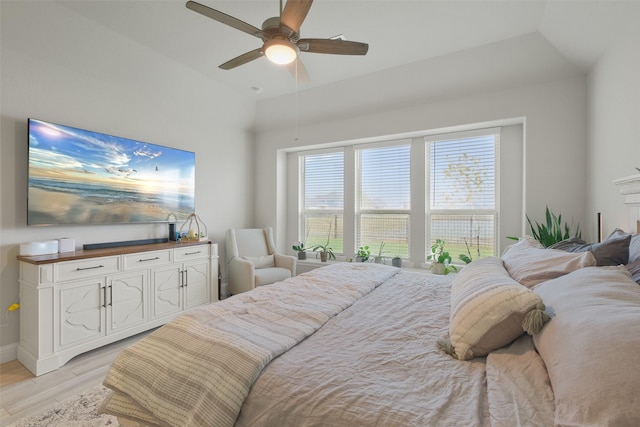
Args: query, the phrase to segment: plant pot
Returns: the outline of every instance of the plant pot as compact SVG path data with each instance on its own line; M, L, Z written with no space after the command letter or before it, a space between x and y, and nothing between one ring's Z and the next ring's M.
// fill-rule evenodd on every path
M364 262L363 258L360 256L355 256L354 261L355 262Z
M375 257L375 260L374 260L376 264L384 264L384 257L380 256Z
M400 268L402 267L402 258L398 257L396 257L392 259L392 266Z
M327 258L328 254L327 252L320 252L320 256L321 262L327 262Z
M297 255L299 260L305 260L307 259L306 252L302 251L298 251Z
M446 267L444 264L440 263L433 263L431 266L431 271L435 274L442 275L446 274Z

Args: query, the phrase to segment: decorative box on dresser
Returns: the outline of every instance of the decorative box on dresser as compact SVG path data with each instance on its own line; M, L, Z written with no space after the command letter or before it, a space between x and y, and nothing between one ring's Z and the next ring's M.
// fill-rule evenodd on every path
M218 300L218 244L209 242L175 243L176 242L89 250L38 256L18 256L20 267L20 343L18 349L18 360L37 376L57 369L76 355L159 326L189 309Z

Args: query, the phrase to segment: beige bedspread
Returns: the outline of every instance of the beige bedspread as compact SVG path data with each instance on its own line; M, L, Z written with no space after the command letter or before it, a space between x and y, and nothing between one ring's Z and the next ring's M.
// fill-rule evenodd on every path
M546 427L554 425L554 397L547 371L543 361L534 348L532 337L525 334L509 345L491 353L487 357L487 364L486 368L488 396L492 427Z
M171 323L125 351L115 362L105 382L107 386L119 391L111 401L111 413L162 425L186 426L291 427L414 426L512 426L549 424L553 410L552 394L543 364L529 341L520 341L485 358L461 361L452 358L437 348L437 340L448 334L451 276L413 273L383 266L340 263L244 294L193 312Z
M318 271L312 275L305 275L236 296L226 301L195 310L174 320L149 336L123 351L113 363L103 384L116 392L116 396L106 404L105 412L162 425L179 426L232 426L251 386L266 364L317 330L329 319L348 307L396 273L397 269L373 264L359 265L342 263Z
M322 329L270 363L258 378L245 402L236 425L240 427L270 426L277 427L333 426L476 426L489 425L485 377L485 358L462 362L454 359L437 349L436 340L448 332L451 276L409 273L402 271L345 311L329 320Z

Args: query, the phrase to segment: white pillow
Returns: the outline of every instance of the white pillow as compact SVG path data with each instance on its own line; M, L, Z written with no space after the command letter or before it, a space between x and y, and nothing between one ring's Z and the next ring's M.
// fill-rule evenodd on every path
M502 256L505 266L511 277L523 285L528 287L532 287L539 283L559 277L581 268L596 265L596 258L589 252L573 253L555 249L535 247L530 243L528 239L521 239L516 243L506 248Z
M539 285L534 289L544 300L553 317L539 333L534 334L534 343L547 368L555 398L555 425L590 426L640 426L640 335L640 289L623 266L611 267L588 267Z
M454 279L451 290L450 347L443 345L450 354L460 360L465 360L485 355L510 343L524 332L523 325L529 329L527 323L539 321L532 329L538 331L548 318L543 312L544 306L540 297L529 289L512 279L504 268L502 260L496 257L487 257L475 261L466 266Z
M253 263L255 268L257 269L262 268L274 267L275 265L274 260L274 256L272 255L265 255L267 256L255 257L250 257L246 256L242 258Z

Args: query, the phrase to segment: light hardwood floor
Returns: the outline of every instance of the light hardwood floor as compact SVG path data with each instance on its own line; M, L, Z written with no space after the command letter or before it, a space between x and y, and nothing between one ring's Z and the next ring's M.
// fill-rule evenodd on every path
M121 350L149 334L151 331L143 333L77 356L55 371L36 377L16 360L0 365L0 426L5 426L26 416L34 414L51 407L64 400L102 383L111 363Z

